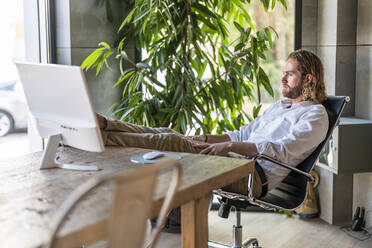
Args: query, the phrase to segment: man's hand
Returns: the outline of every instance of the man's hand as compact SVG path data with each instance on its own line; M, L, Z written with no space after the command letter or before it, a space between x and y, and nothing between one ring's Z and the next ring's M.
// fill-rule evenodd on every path
M222 142L210 144L196 144L192 146L198 149L202 149L200 153L203 154L217 155L224 156L229 152L232 152L243 155L243 156L252 157L256 156L258 153L258 151L255 143L247 142L233 142L229 141L225 142Z
M96 112L96 116L99 126L100 130L101 129L105 128L105 118L97 113Z
M223 143L205 144L199 144L193 145L195 148L204 149L199 153L202 154L217 155L224 156L229 152L231 151L232 143L233 142L221 142Z

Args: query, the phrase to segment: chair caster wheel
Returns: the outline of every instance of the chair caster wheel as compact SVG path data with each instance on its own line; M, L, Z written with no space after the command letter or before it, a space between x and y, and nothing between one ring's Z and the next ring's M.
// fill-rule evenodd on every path
M252 239L247 240L243 242L243 247L246 248L252 247L253 248L261 248L263 247L259 246L258 240L256 238L252 238Z
M252 248L261 248L263 247L259 246L258 242L254 242L253 244L252 242Z

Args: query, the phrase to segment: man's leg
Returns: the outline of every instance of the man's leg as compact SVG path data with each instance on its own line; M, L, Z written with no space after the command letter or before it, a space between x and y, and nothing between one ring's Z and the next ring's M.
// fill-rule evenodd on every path
M136 147L167 151L197 153L201 151L192 147L196 142L168 128L152 128L114 120L109 120L106 127L103 132L105 145L123 146L126 147ZM248 194L248 178L244 178L229 185L222 189L232 192L244 194ZM261 195L262 187L261 179L256 170L255 169L253 184L253 196L257 198Z
M107 120L107 125L104 129L104 131L115 131L119 132L140 133L177 133L177 132L169 128L152 128L141 125L132 124L127 122L124 122L116 120Z
M186 152L193 153L197 153L201 150L193 147L193 144L199 143L169 128L150 128L148 127L115 120L108 120L106 127L102 131L103 140L105 145L110 146L136 147L159 150L166 151Z
M248 178L244 178L237 181L236 181L229 185L222 188L224 190L229 192L238 193L245 195L249 194L248 193ZM253 195L255 198L259 198L262 192L262 185L260 177L256 170L254 171L253 180Z
M104 144L110 146L137 147L157 150L182 152L197 153L201 150L193 147L193 144L198 143L180 134L169 128L150 128L148 127L115 120L108 120L107 125L103 132ZM246 194L248 193L248 178L245 178L223 188L224 190L237 193ZM261 195L262 187L261 179L256 170L254 171L253 190L253 196L257 198Z
M177 133L133 133L121 132L103 131L104 143L108 146L112 146L135 147L144 148L158 150L167 151L184 152L193 153L197 153L201 150L193 147L195 142L188 138Z

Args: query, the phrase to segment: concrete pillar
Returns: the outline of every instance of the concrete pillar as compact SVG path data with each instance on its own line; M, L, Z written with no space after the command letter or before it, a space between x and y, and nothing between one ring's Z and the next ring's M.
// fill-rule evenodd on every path
M368 0L358 0L357 18L356 61L356 107L355 116L372 120L372 15L371 17L372 9L372 1ZM366 227L372 226L372 173L361 173L359 174L354 174L354 191L353 212L359 206L364 206L366 210Z
M356 173L358 174L354 174L354 178L353 193L354 196L353 201L353 212L355 212L355 209L359 206L361 206L365 208L365 222L366 220L365 226L369 228L372 224L372 198L371 194L372 184L372 173Z
M320 168L316 168L316 170L319 174L320 178L319 184L317 189L320 208L320 218L324 220L330 224L339 225L346 225L350 223L352 217L353 195L353 173L335 174L330 171L326 169Z
M356 61L356 116L368 119L372 119L372 14L371 16L372 8L372 1L368 0L359 0L358 5L357 30L357 34Z
M98 6L97 1L61 0L55 0L56 32L57 63L71 65L80 65L84 60L98 45L99 41L104 41L113 46L118 37L117 32L120 23L125 15L124 6L119 4L119 1L111 1L113 13L117 17L115 23L109 23L106 16L106 8ZM108 69L104 69L97 77L94 69L86 73L89 88L94 106L95 111L107 115L110 113L110 107L120 100L122 92L122 86L111 88L120 75L118 65L114 59L111 59L112 71ZM134 49L133 47L127 51L129 57L134 59Z
M317 16L318 10L318 1L310 0L302 0L302 48L309 50L317 54L317 41L318 37L317 26L318 20Z
M347 95L351 97L351 101L347 106L344 112L344 116L353 116L366 119L372 119L372 1L368 0L303 0L303 14L302 33L303 47L316 52L323 61L325 69L327 90L328 94ZM337 218L335 212L339 216L348 216L351 222L352 214L357 205L365 206L367 210L366 216L369 223L372 219L371 215L372 203L371 189L358 193L361 185L370 184L372 173L355 175L353 180L353 173L342 173L337 175L326 171L321 171L321 182L318 189L328 197L321 199L322 210L321 217L330 223L342 223L348 220L347 218ZM363 146L366 142L349 139L350 144ZM336 208L337 204L343 205L343 201L348 202L347 208ZM333 192L338 187L341 191L345 191L345 196ZM345 158L339 160L339 164L344 163L353 164ZM350 207L351 198L354 203L352 211ZM345 156L350 156L350 159L355 158L347 152ZM354 184L354 192L350 191Z
M302 25L302 38L303 48L313 51L322 59L325 69L325 76L327 93L331 95L347 95L351 97L351 101L344 111L344 116L353 116L355 113L355 74L356 34L357 6L357 1L341 0L303 0L303 9L302 14L303 18Z

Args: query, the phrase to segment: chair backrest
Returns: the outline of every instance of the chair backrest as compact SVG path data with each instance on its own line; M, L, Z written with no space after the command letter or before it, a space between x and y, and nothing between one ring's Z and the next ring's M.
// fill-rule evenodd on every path
M334 129L338 124L339 119L341 115L345 105L348 100L348 97L342 96L328 96L328 98L324 101L323 105L328 113L329 122L329 126L326 137L318 146L314 152L309 156L300 164L296 167L303 171L309 173L313 167L321 152L327 142L332 134Z
M68 199L64 202L58 214L56 224L53 229L48 247L81 247L82 244L89 245L106 238L110 247L117 248L136 248L143 247L146 225L152 209L153 195L160 169L167 167L173 167L173 176L166 196L158 218L157 226L152 233L151 242L148 247L155 247L158 236L163 225L172 199L178 187L182 171L179 162L172 160L152 165L143 169L136 170L132 172L116 174L99 178L94 178L81 186L70 195ZM56 236L68 216L87 195L99 187L110 182L114 183L115 190L113 199L111 215L108 221L104 221L105 226L102 231L87 229L85 233L90 231L95 233L85 235L81 239L66 239Z
M304 176L294 172L291 172L283 181L279 186L264 197L259 199L266 202L273 203L280 205L283 209L294 209L301 205L304 200L306 196L306 190L308 179ZM332 134L334 128L338 125L339 119L344 108L347 101L349 101L349 97L345 96L328 96L327 100L323 104L327 111L329 120L329 126L326 137L310 155L301 163L296 167L305 172L309 173L314 166L322 150Z

